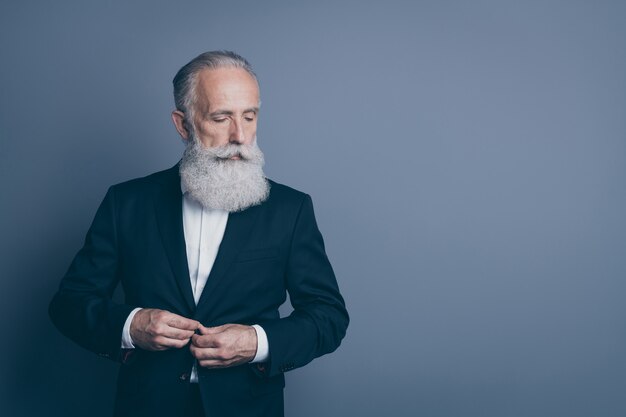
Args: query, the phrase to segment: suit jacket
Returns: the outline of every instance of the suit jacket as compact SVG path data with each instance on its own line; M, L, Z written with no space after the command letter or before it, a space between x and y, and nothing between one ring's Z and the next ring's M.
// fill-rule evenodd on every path
M207 416L265 416L282 415L283 403L284 372L305 365L313 359L336 349L344 336L349 320L332 268L326 256L322 237L316 224L311 199L308 195L271 181L270 196L264 203L230 215L218 254L198 304L194 303L187 264L182 218L182 197L177 165L170 169L113 186L108 191L98 210L81 249L74 259L50 305L50 316L60 331L80 345L102 356L121 362L116 396L115 413L120 416L176 416L194 359L187 348L155 352L135 349L130 360L125 360L120 347L123 324L134 307L162 309L200 321L206 327L229 323L260 324L268 335L270 360L262 365L249 364L218 370L198 368L200 389ZM279 318L278 308L286 299L287 292L294 310L288 317ZM110 298L119 282L125 293L124 304L116 303Z

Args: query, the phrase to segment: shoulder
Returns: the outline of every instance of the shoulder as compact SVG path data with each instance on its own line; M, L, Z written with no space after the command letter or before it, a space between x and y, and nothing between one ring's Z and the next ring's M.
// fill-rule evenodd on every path
M180 189L180 180L178 172L178 164L168 169L156 172L146 176L132 179L111 186L109 191L122 198L132 196L144 196L147 194L151 194L158 192L164 188L176 189Z
M296 189L286 185L277 182L270 179L267 180L270 184L270 196L274 198L284 199L288 199L301 200L309 195Z
M290 224L295 224L298 218L303 217L307 218L314 216L312 200L309 194L286 185L268 179L270 186L270 192L269 197L265 202L261 204L261 212L273 219Z
M268 179L270 186L270 195L267 202L275 204L300 207L304 202L312 198L306 193L286 185L277 182L270 179Z
M143 213L151 209L152 205L160 201L162 202L178 199L181 195L180 182L177 166L142 177L133 179L110 186L104 199L104 203L112 205L119 212Z

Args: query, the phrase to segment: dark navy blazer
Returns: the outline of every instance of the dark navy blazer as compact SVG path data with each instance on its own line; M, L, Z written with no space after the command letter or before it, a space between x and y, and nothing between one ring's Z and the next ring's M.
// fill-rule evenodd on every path
M261 365L248 364L219 370L199 369L199 382L207 416L271 416L283 414L284 372L304 365L317 357L336 350L345 334L349 318L315 220L311 198L305 194L270 180L270 197L264 203L230 215L218 254L198 304L194 303L187 264L182 218L182 198L178 165L170 169L113 186L108 191L96 214L83 246L74 259L50 305L50 316L60 331L80 345L98 354L121 362L116 397L116 416L176 416L194 359L187 348L155 352L136 349L127 361L120 348L122 329L128 314L136 307L164 309L199 321L207 327L229 323L260 324L267 333L270 355L268 363ZM287 291L294 310L288 317L280 318L278 308L286 299ZM126 296L123 304L112 301L111 297L119 282Z

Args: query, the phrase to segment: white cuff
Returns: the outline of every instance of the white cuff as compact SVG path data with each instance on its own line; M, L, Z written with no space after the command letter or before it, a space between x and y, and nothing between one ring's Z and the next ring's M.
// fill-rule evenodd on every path
M129 315L126 320L123 328L121 344L121 349L134 349L135 347L132 340L130 333L130 326L133 319L135 315L141 308L135 308Z
M268 341L267 336L264 330L261 326L254 324L256 325L251 326L255 329L257 336L257 349L256 354L254 358L250 363L255 363L267 361L269 354L269 345Z

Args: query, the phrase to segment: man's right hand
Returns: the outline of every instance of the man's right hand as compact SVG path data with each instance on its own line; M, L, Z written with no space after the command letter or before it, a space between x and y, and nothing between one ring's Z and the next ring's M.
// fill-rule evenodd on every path
M140 309L136 314L132 320L130 327L130 335L134 345L146 350L157 351L166 350L172 348L181 348L187 345L193 335L195 330L201 327L200 322L186 318L164 310L154 309Z

